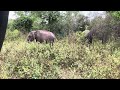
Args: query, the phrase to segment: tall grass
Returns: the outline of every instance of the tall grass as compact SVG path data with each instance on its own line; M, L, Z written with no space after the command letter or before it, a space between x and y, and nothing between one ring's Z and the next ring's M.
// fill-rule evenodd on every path
M19 79L23 78L30 79L103 79L120 78L120 50L118 42L111 41L104 45L99 41L94 42L92 45L88 45L87 43L83 42L82 41L83 38L80 32L73 35L76 35L70 39L67 37L61 40L55 42L53 47L52 48L47 44L44 43L42 44L34 42L28 43L26 41L26 37L22 35L21 34L20 36L18 31L17 34L12 35L6 34L6 38L3 45L2 51L0 54L0 78L7 78ZM14 33L12 32L8 31L10 32L8 33Z

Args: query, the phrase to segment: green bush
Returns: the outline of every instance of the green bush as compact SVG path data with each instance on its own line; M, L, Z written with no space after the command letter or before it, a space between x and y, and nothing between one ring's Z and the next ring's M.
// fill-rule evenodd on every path
M24 33L27 32L31 31L32 26L33 22L31 18L27 17L22 17L15 19L13 23L13 29L17 29Z
M22 39L6 39L3 45L2 51L0 55L0 59L1 59L0 63L1 67L0 78L12 78L39 79L73 79L71 78L78 79L101 79L106 78L104 79L115 78L120 78L119 74L120 72L119 70L120 66L120 56L119 58L120 53L119 52L120 48L118 47L118 43L114 41L106 43L105 45L98 41L97 41L93 43L88 47L88 45L82 42L81 41L82 36L82 32L77 32L75 33L74 34L75 38L77 38L76 43L69 43L69 41L68 37L66 37L61 40L55 42L53 47L51 47L47 44L43 43L44 44L34 42L28 43Z
M6 33L5 40L14 40L19 38L20 36L20 31L19 31L16 29L12 31L11 30L7 30Z

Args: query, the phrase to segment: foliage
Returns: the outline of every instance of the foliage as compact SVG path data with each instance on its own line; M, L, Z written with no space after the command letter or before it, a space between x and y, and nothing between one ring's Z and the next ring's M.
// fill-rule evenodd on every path
M21 18L17 18L15 21L14 19L13 25L13 29L17 29L24 33L27 32L29 32L31 30L33 22L32 19L31 19L28 17L20 17Z
M77 21L76 22L77 24L76 28L77 26L76 31L83 31L87 28L85 27L90 25L90 22L87 17L80 15L77 17Z
M19 17L24 17L29 15L29 11L15 11L15 14Z
M90 22L89 30L90 29L94 26L98 26L97 25L102 23L103 22L103 18L100 16L96 17Z
M107 11L107 13L108 13L113 17L115 18L113 19L120 20L120 11Z
M20 36L20 31L19 31L16 29L12 31L11 30L7 30L5 38L5 40L14 40L19 38Z
M56 31L60 28L58 28L59 24L58 26L58 21L60 20L61 16L59 11L33 11L31 12L31 16L32 16L37 18L34 23L35 26L32 27L37 27L41 29L46 29L53 32L58 32Z
M99 17L95 17L91 22L89 28L91 30L95 30L93 31L96 37L103 37L104 35L104 40L106 37L106 40L113 39L112 37L113 37L117 38L120 34L118 33L119 29L119 23L109 14L107 14L105 18Z
M66 11L62 12L58 11L31 11L30 13L30 17L36 17L36 19L34 19L33 28L36 29L46 29L55 33L55 34L59 34L59 35L63 36L69 33L69 31L73 30L74 31L78 31L82 30L81 31L85 30L85 26L88 25L89 22L87 18L79 13L80 12L74 11Z
M100 44L102 43L98 40L94 40L94 42L90 45L86 42L84 38L89 31L93 29L97 30L99 34L106 33L111 36L110 34L114 32L114 36L119 37L118 33L119 29L120 23L110 15L106 15L106 18L98 17L97 17L90 22L89 22L87 18L81 15L79 12L75 11L70 11L72 12L66 11L64 14L59 11L30 11L24 12L20 11L22 12L16 12L19 16L14 22L10 21L9 24L8 29L6 33L5 41L3 45L2 51L0 54L0 70L1 70L0 74L0 78L3 79L12 79L22 79L20 78L29 79L120 79L120 55L119 50L120 52L120 47L119 45L120 41L119 39L115 40L114 37L109 41L105 44ZM29 26L33 29L47 29L56 33L54 34L57 35L57 40L55 40L54 46L51 48L48 44L42 43L42 44L34 42L28 43L27 44L26 39L27 35L21 33L23 26L26 32L25 26L23 24L23 23L18 25L16 20L18 20L18 22L22 22L19 20L25 20L25 18L29 18L33 23L28 25ZM19 29L12 29L11 27L12 23L19 26ZM88 24L89 28L85 28L86 26ZM58 38L59 36L60 38L59 40Z
M14 21L13 19L9 19L7 27L7 29L12 30L12 26Z
M106 45L102 44L98 41L95 42L89 46L88 47L87 43L81 41L82 36L82 32L80 31L75 33L74 33L76 40L77 41L72 40L70 40L74 42L70 43L69 43L67 37L55 42L53 47L51 49L49 45L50 44L41 44L33 42L29 43L26 42L22 35L20 37L12 39L9 38L5 40L0 57L1 58L0 63L1 67L0 78L3 79L12 79L22 79L20 78L29 79L119 79L120 77L119 73L120 73L119 69L120 65L120 59L119 55L120 55L119 51L120 49L119 45L119 41L115 42L115 41L108 42ZM6 33L10 32L8 29ZM14 32L18 32L16 29ZM6 36L10 36L10 34Z
M112 17L112 19L110 18L113 30L113 36L116 38L114 39L119 39L120 35L120 20L119 22L120 18L120 11L107 11L107 14Z

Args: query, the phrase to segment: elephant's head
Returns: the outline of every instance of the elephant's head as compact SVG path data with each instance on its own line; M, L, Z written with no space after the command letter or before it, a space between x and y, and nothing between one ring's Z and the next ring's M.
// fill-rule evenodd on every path
M37 31L32 31L28 34L27 41L30 42L31 42L35 40L35 32Z

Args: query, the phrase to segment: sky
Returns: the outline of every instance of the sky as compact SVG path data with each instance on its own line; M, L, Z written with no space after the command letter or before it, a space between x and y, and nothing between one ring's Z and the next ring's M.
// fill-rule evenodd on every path
M95 18L93 17L96 16L103 16L104 17L105 16L105 12L103 11L81 11L81 15L82 14L89 17L91 19ZM16 17L14 11L10 11L9 15L9 19L15 19Z
M14 11L10 11L9 14L9 19L15 19L17 17L13 14L15 14Z

